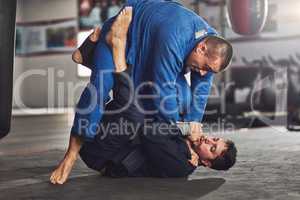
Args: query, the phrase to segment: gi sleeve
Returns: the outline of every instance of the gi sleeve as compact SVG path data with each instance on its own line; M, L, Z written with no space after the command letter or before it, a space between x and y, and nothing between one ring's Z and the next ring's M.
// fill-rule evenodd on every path
M205 109L210 92L212 83L213 81L213 73L209 72L206 75L202 76L197 72L191 72L191 82L192 100L190 110L190 112L185 113L183 116L184 121L189 121L187 122L195 121L200 122L202 121L205 110Z
M189 122L177 122L176 124L182 135L182 136L186 136L190 135L190 126Z
M169 35L167 36L161 36L161 41L157 41L157 43L153 52L153 74L152 72L153 79L153 83L157 86L158 98L154 99L154 109L158 112L158 116L163 118L165 120L175 122L179 119L179 111L177 102L177 98L176 79L182 69L183 63L183 57L179 47L177 43L176 39Z

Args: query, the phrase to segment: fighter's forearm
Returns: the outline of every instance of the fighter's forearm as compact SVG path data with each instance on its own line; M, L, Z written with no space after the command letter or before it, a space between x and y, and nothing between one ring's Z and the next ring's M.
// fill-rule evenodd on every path
M199 76L201 75L197 72L193 72L192 70L191 75L191 89L192 99L193 97L190 107L190 112L185 113L183 117L186 121L194 121L201 122L203 118L203 116L205 112L206 105L210 92L213 80L213 76L215 76L211 73L209 73L204 76Z

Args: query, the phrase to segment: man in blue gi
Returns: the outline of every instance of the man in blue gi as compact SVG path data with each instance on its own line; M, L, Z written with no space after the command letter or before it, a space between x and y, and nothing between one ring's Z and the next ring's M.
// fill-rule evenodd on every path
M201 122L212 82L214 73L219 72L228 66L232 56L232 48L230 44L222 38L218 37L216 31L212 28L198 15L175 2L159 0L130 0L127 4L133 7L133 18L128 32L126 54L126 63L132 66L132 77L134 82L134 86L140 95L139 98L143 105L140 110L152 119L157 120L165 119L172 122L183 121L194 121ZM78 103L71 134L78 135L87 140L93 139L97 132L96 126L101 120L103 112L103 107L109 100L109 93L113 86L113 78L114 64L111 51L109 46L105 40L107 33L110 29L111 25L115 18L111 18L105 23L102 29L100 38L96 45L93 68L90 83L84 91ZM189 87L183 75L188 71L191 71L191 86ZM178 110L178 102L184 102L183 110Z
M193 122L191 127L186 127L190 130L185 132L183 126L181 130L168 119L163 117L158 120L151 122L151 126L143 130L142 143L143 149L142 153L134 151L133 157L143 157L140 159L135 159L135 162L129 159L130 163L140 163L130 167L122 162L121 166L112 162L114 160L119 160L114 157L121 157L121 160L127 160L128 156L124 159L124 156L117 155L119 151L128 153L131 149L131 145L127 148L131 135L109 134L102 139L100 138L104 135L103 128L93 141L86 141L81 149L82 138L71 134L69 149L64 159L58 167L52 174L51 178L51 182L61 184L65 182L76 159L79 151L82 158L90 168L94 169L99 171L105 167L107 175L126 176L149 176L172 177L185 176L189 174L193 171L200 161L202 165L223 170L229 169L235 162L236 150L233 143L219 138L206 137L201 134L200 130L195 131L192 127L198 125ZM126 14L126 9L119 15L106 38L107 43L112 47L113 59L116 68L116 72L124 71L127 67L125 54L127 29L129 25L121 16ZM116 82L114 86L114 100L106 106L106 110L114 110L120 107L124 107L129 96L135 96L128 91L129 85L117 75L112 73L113 78ZM110 123L122 118L139 125L144 113L138 109L139 105L134 102L130 102L128 107L118 114L114 116L105 115L101 122L109 127ZM157 126L152 125L164 123L171 126L164 130L157 130ZM177 135L187 132L191 134L186 140ZM94 65L91 72L93 73L97 70ZM123 39L116 37L122 35L123 30ZM137 156L143 153L147 156ZM115 164L109 168L109 163ZM134 73L131 69L128 74ZM188 56L192 58L193 53ZM122 126L122 121L118 124ZM175 129L175 134L171 131ZM124 166L128 167L124 171ZM96 30L94 35L98 34ZM128 132L133 134L132 130ZM197 45L200 47L204 45Z

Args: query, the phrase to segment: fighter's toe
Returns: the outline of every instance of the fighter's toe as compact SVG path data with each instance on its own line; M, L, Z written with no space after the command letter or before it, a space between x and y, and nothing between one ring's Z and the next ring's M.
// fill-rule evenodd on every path
M131 15L132 13L132 9L133 11L132 7L128 6L127 8L126 6L124 10L126 11L124 11L126 15Z
M50 181L53 185L54 184L56 183L54 178L51 178Z
M64 182L61 180L59 180L58 179L57 184L62 185Z

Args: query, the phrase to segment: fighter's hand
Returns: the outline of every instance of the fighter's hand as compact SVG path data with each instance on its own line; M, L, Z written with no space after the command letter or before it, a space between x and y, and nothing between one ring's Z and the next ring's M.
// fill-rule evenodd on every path
M187 161L190 163L190 164L196 167L198 166L199 162L199 158L198 154L194 151L191 145L191 142L189 141L187 141L187 145L189 149L191 155L191 159Z
M190 164L196 167L199 165L199 157L192 149L191 152L191 158L192 159L188 160Z
M202 124L198 122L190 122L190 136L189 134L188 139L192 142L196 141L201 138L201 137L203 134L202 128Z

